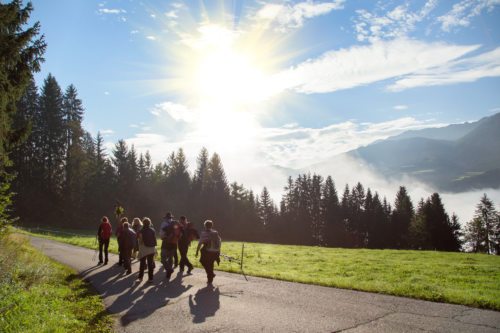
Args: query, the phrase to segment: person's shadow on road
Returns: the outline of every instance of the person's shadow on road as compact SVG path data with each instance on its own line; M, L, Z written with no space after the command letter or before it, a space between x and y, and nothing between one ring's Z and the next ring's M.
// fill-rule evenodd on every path
M161 282L153 284L152 287L142 284L135 292L124 294L117 299L113 305L113 307L121 303L125 304L127 311L120 319L122 325L125 326L136 320L148 317L158 309L167 305L171 299L177 298L189 290L193 286L189 285L183 285L182 280L182 273L179 272L175 277L175 278L169 281L162 280ZM158 275L164 276L160 271ZM131 287L130 290L133 291L135 287ZM123 300L119 298L123 296Z
M199 290L195 295L193 300L193 295L189 295L189 301L190 311L193 316L193 323L201 323L205 321L207 317L214 316L217 311L220 307L220 293L219 289L210 285L206 287Z

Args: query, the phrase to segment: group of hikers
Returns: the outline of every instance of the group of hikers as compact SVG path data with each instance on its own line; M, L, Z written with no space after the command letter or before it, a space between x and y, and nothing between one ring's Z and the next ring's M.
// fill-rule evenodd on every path
M161 262L165 270L167 282L178 265L181 273L186 267L188 276L192 274L193 266L190 262L187 255L189 246L193 240L199 240L195 256L201 253L200 262L206 271L208 284L212 284L214 277L214 263L220 261L220 253L221 239L217 231L213 229L213 222L209 220L204 221L204 229L200 234L188 220L185 216L181 216L177 222L171 212L167 212L162 221L159 234L161 241ZM115 232L118 242L119 260L117 264L124 267L127 275L132 273L131 262L133 258L140 261L138 280L142 280L146 267L148 271L148 282L152 282L155 265L155 259L157 242L156 233L150 218L146 217L142 219L136 217L130 224L127 217L121 217ZM99 264L108 265L108 250L110 239L112 235L112 227L108 218L103 216L97 232L97 237L99 244ZM180 262L177 254L178 250L180 254Z

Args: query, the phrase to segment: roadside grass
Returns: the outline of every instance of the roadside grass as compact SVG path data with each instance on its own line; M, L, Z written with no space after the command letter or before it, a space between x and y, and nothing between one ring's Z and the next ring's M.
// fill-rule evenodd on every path
M0 238L0 332L99 332L112 332L113 321L110 315L105 311L101 298L92 290L90 285L78 278L75 271L48 258L29 245L29 241L26 236L17 234L8 234Z
M264 277L289 281L402 296L433 301L459 304L488 309L500 310L500 256L494 256L481 254L427 251L350 249L251 243L245 243L244 271L247 275ZM92 248L95 236L82 234L82 236L56 235L44 235L42 236L76 245ZM223 242L222 253L237 258L241 257L242 242ZM222 260L218 270L239 273L240 269L237 263ZM189 253L190 261L200 267L198 260L194 257L195 247L191 246ZM112 241L109 248L116 253L117 248L116 241Z

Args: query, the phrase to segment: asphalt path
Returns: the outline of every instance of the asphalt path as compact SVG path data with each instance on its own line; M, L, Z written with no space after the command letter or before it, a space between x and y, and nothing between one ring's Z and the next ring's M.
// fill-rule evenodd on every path
M164 270L158 262L153 283L146 283L147 273L143 282L137 282L138 262L133 263L133 273L127 276L122 267L115 265L118 256L110 254L110 263L106 266L99 266L93 259L95 251L32 236L31 243L50 257L75 269L83 278L91 283L101 295L107 310L116 317L116 332L351 332L500 332L500 312L484 310L457 305L430 302L392 296L287 282L248 276L248 282L242 275L218 272L212 287L207 286L205 272L201 269L195 268L190 276L175 271L170 281L166 282Z

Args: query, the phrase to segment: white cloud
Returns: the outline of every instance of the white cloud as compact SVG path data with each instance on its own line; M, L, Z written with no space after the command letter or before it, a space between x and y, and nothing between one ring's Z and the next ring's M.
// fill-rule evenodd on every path
M368 84L383 80L410 74L435 67L444 65L478 48L478 45L470 45L462 46L436 42L430 43L408 39L398 39L389 41L377 41L367 46L354 46L348 49L343 49L327 52L318 58L308 60L277 75L276 82L284 87L303 93L326 93Z
M414 12L409 9L409 4L400 5L380 16L374 13L363 10L357 10L358 17L354 20L355 24L355 29L358 41L363 41L367 40L371 42L377 41L383 39L389 39L406 37L411 32L415 29L416 24L424 20L435 7L438 0L428 0L420 10Z
M396 105L392 108L395 110L401 111L409 109L408 108L408 106L406 105Z
M189 123L194 121L196 118L196 113L184 105L171 102L166 102L159 104L155 105L151 113L156 116L160 116L165 113L169 115L173 120L177 121L181 121Z
M441 29L448 32L452 29L456 27L466 27L470 25L471 20L475 17L480 15L484 10L491 12L494 8L496 6L500 4L500 0L463 0L458 3L454 4L452 8L449 12L442 16L438 17L438 20L441 24Z
M117 14L126 13L126 10L122 9L117 9L103 8L99 8L98 11L99 14Z
M166 17L174 19L179 17L178 16L178 15L176 10L172 10L165 13L165 15Z
M284 32L290 29L302 27L305 19L309 19L318 16L327 14L334 10L342 9L343 7L344 0L339 0L328 2L316 2L309 0L292 5L287 3L279 4L268 3L258 10L255 16L256 20L265 24L274 26L276 30Z
M269 165L279 165L290 168L299 168L326 160L331 157L387 137L399 134L406 130L434 127L439 125L409 117L405 117L394 120L378 123L358 123L351 121L334 124L321 128L262 128L261 139L259 143L260 153Z
M155 36L149 35L145 37L147 38L146 39L154 41L157 39Z
M110 94L107 90L106 92L105 90L104 95L109 95Z
M500 107L496 107L496 108L489 109L489 112L494 113L500 112Z
M400 91L405 89L423 86L430 86L445 85L468 82L473 82L479 79L489 77L496 77L500 76L500 47L491 51L482 53L478 55L460 59L443 64L434 68L428 68L411 74L399 79L387 88L391 91Z
M104 135L104 137L109 136L115 133L114 130L110 129L103 129L105 130L101 130L100 133L103 137Z
M140 32L137 30L133 30L129 32L132 34L136 34Z

